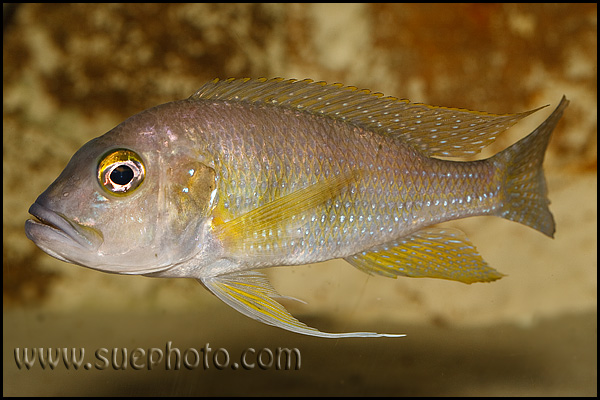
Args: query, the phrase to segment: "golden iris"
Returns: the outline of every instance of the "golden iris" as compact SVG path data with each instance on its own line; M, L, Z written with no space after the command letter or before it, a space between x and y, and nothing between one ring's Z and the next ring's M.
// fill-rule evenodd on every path
M145 170L143 162L140 156L131 150L123 149L117 149L111 151L103 156L98 164L97 173L98 180L101 186L108 192L117 196L127 195L134 191L143 182L145 175Z

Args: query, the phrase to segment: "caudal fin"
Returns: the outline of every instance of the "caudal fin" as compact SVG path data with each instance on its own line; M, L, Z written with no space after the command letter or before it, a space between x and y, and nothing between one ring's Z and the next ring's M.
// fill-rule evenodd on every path
M553 238L555 230L555 225L553 217L548 207L550 202L547 196L546 182L542 167L544 156L551 134L569 103L563 95L561 102L551 115L536 129L526 137L493 157L495 162L504 173L503 186L505 190L501 208L498 215L502 217L531 227Z

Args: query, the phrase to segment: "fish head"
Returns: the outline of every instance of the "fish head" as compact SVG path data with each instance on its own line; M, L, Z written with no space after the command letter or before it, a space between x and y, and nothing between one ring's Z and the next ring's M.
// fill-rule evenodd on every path
M60 175L36 200L28 211L35 217L26 221L25 228L27 237L46 253L60 260L107 272L126 274L148 274L162 271L194 258L204 248L206 232L210 229L210 211L216 194L214 169L200 162L191 145L184 146L177 140L181 135L160 116L160 112L152 109L132 117L104 135L90 141L76 152Z

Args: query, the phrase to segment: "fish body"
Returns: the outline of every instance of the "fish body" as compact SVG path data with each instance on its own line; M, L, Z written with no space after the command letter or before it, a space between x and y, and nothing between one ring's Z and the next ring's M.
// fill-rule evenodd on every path
M341 257L363 271L385 276L432 277L471 283L497 280L503 275L487 265L461 231L432 227L441 222L478 215L495 215L528 225L551 237L555 231L541 162L551 133L569 102L564 98L551 116L527 137L489 159L465 162L446 159L474 154L493 141L498 134L532 112L499 115L418 104L340 85L277 79L210 81L190 98L157 106L135 115L102 136L87 143L76 153L60 176L33 204L29 212L37 218L26 221L26 235L47 253L59 259L106 272L164 277L195 277L217 297L244 314L265 323L299 333L323 337L402 336L366 332L326 333L307 326L288 313L274 298L281 297L257 269L278 266L302 265Z

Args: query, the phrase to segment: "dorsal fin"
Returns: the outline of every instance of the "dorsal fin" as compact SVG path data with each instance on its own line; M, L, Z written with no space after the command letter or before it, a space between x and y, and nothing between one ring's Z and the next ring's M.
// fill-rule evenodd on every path
M386 97L382 94L336 83L328 85L324 82L315 82L309 79L300 80L278 78L240 79L231 78L226 80L215 79L201 87L190 99L207 99L246 102L254 104L294 109L345 121L375 132L396 137L410 144L428 156L457 157L479 153L482 149L493 142L499 133L509 128L519 120L540 109L514 114L493 114L482 112L412 103L408 100L391 97Z

